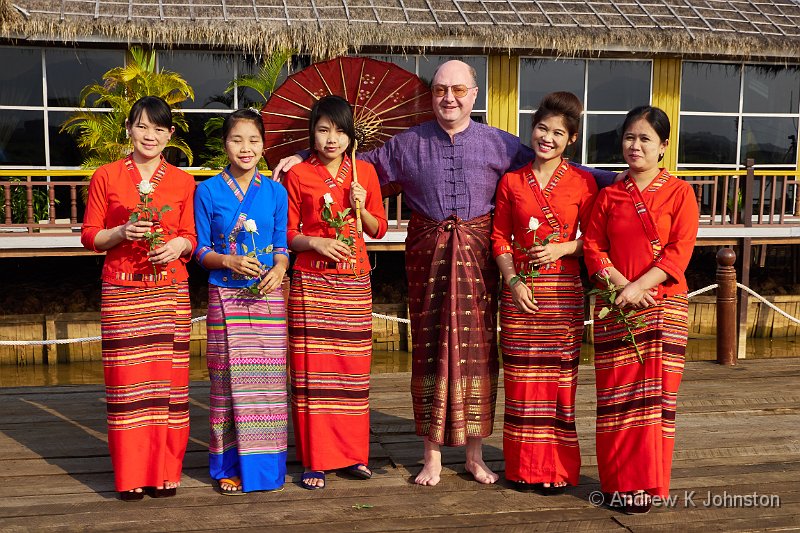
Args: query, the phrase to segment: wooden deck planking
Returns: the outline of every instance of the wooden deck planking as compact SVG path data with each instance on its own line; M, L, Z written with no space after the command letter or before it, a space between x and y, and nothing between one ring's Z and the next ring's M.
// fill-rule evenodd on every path
M208 382L191 383L191 437L185 462L183 485L176 498L128 503L117 501L105 439L105 417L102 386L94 385L0 389L0 531L205 531L222 530L260 531L277 526L282 531L308 530L309 526L324 527L326 533L341 531L394 531L455 528L500 531L709 531L800 530L800 359L743 360L737 367L727 368L708 363L688 363L679 395L676 450L671 494L681 501L687 492L695 491L696 507L681 505L676 509L656 509L645 517L628 516L590 505L588 495L599 487L594 449L594 389L592 368L581 366L577 402L578 426L584 464L580 485L562 496L548 498L515 492L505 481L493 486L478 486L463 470L463 449L444 449L443 483L433 488L413 486L409 481L420 469L421 442L414 434L407 373L377 375L372 378L371 401L372 410L371 465L377 474L370 482L329 475L325 491L306 491L296 485L301 469L290 446L288 484L282 493L253 493L232 499L213 493L207 471ZM700 503L708 494L777 494L781 499L781 507L705 507ZM491 467L502 470L502 390L494 434L486 440L485 456Z

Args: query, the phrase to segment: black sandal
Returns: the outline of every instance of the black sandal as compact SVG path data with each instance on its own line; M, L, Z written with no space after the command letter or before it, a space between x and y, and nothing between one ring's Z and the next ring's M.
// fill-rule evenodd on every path
M623 511L627 514L644 514L649 513L652 508L652 496L646 492L639 492L637 493L627 493Z
M119 496L120 500L128 502L133 501L138 501L143 499L144 495L144 489L137 492L134 489L129 491L125 491L119 492Z

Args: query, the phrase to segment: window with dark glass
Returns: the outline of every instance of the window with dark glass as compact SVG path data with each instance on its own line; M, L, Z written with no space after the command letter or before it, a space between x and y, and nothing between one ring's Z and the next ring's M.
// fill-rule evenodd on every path
M530 59L526 58L520 61L520 79L519 96L521 109L536 109L542 98L549 93L557 91L566 91L571 92L583 100L585 81L585 60Z
M45 151L44 120L42 111L32 110L0 109L0 165L29 166L45 166Z
M682 116L680 123L679 146L678 159L680 163L691 164L736 164L736 158L738 125L739 121L737 117L729 116Z
M182 76L194 90L195 96L193 100L188 100L180 106L185 109L234 109L233 92L226 93L225 90L235 77L235 63L232 56L205 52L159 52L159 66L167 70L174 71Z
M648 105L650 101L651 63L642 61L627 61L597 60L588 62L588 72L587 95L585 104L586 110L597 111L626 111L641 105Z
M45 49L45 56L47 87L47 100L48 106L57 107L78 107L80 103L80 96L83 89L90 84L103 84L103 75L108 71L116 67L123 67L125 63L124 51L108 51L69 49ZM95 103L91 99L87 104L91 106Z
M746 65L744 69L743 90L743 113L763 113L798 114L798 94L800 90L800 67L779 65Z
M77 136L61 130L62 124L74 113L71 111L50 111L48 114L48 131L50 154L50 166L81 166L83 159L83 155L76 142Z
M41 106L43 97L42 84L42 67L41 50L15 47L0 47L0 95L0 106Z
M586 120L587 160L590 164L625 164L621 151L621 128L625 116L609 115L589 115Z
M684 62L682 66L681 99L681 112L693 111L700 112L735 113L739 111L739 101L741 74L741 66L732 64L720 64L693 62Z
M797 159L797 147L798 119L786 117L743 117L742 122L742 136L740 161L744 162L750 157L759 164L766 165L786 165L795 166Z
M798 153L797 143L800 108L798 98L800 91L800 68L796 65L741 65L695 62L684 62L682 66L681 111L679 138L679 165L691 166L716 165L742 168L748 159L754 159L756 166L796 166Z

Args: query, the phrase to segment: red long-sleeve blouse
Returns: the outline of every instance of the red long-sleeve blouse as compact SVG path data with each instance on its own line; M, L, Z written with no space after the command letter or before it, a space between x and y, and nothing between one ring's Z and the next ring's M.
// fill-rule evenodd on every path
M331 208L333 216L347 208L354 208L350 203L350 192L352 181L352 170L348 170L351 163L349 158L345 157L342 163L344 170L340 169L342 182L339 186L323 164L314 164L313 157L294 166L287 174L284 184L288 192L289 207L288 212L287 242L291 245L294 238L299 235L336 238L336 231L321 217L325 194L330 194L335 201ZM341 230L345 236L355 237L355 255L349 263L337 263L312 250L299 252L293 269L301 271L362 275L370 272L370 265L363 236L358 236L355 227L355 214L353 209L347 217L348 223ZM382 201L379 182L375 169L371 164L357 159L356 166L358 181L367 191L366 205L361 206L378 220L378 229L372 238L380 238L385 235L388 225Z
M584 238L584 254L588 272L592 276L605 267L613 266L630 281L635 281L653 267L658 267L668 275L668 279L657 288L659 298L688 291L685 275L695 244L699 223L698 207L694 190L688 183L668 174L663 168L660 173L641 194L646 208L655 223L660 242L663 249L658 259L654 259L653 248L631 197L622 181L603 189L598 196ZM669 178L662 186L656 186L661 175Z
M569 164L565 161L554 173L542 192L556 215L551 223L544 213L529 184L529 179L533 178L532 164L528 164L519 170L507 173L500 180L497 192L492 235L493 257L512 252L517 271L530 260L525 251L514 245L514 241L525 249L532 247L535 235L540 241L555 232L559 235L550 242L568 242L576 239L578 227L584 232L598 189L592 175ZM578 257L566 256L550 264L539 268L540 274L551 273L579 274ZM528 232L531 216L541 224L536 232Z
M91 179L87 204L80 241L88 249L100 252L94 245L96 236L101 230L114 228L127 222L131 212L141 200L137 186L140 180L138 172L131 172L123 159L100 167L96 170ZM191 252L168 264L157 266L158 278L154 273L153 265L148 259L149 245L144 241L129 241L125 240L107 251L102 272L102 280L114 285L151 287L175 284L186 280L188 276L185 264L192 258ZM172 209L162 215L160 224L164 231L164 242L178 237L184 237L192 244L192 252L197 244L193 211L193 200L195 181L191 175L167 163L166 169L151 196L151 205L157 208L167 205Z

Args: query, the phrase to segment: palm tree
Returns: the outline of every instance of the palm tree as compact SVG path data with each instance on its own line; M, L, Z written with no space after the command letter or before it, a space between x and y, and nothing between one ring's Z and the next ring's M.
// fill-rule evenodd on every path
M253 102L260 107L263 107L278 84L283 70L296 51L291 49L280 49L265 57L256 75L247 75L241 76L232 81L225 90L225 94L241 88L248 88L254 90L262 98L261 102ZM207 140L205 147L209 155L203 163L205 167L215 169L225 167L228 162L223 143L220 137L220 133L224 119L220 117L215 117L208 120L204 126L204 130ZM267 170L266 160L262 159L259 163L259 169Z
M160 96L174 109L189 98L194 98L194 91L178 73L162 70L156 71L156 56L154 52L147 52L136 46L130 50L132 60L126 66L113 68L103 75L104 84L93 84L85 87L81 93L81 107L89 108L89 101L93 100L91 107L109 107L109 112L98 112L86 110L77 111L66 120L61 129L77 136L77 145L84 151L83 168L93 168L123 158L130 152L131 146L124 125L133 103L143 96ZM180 138L173 136L166 146L176 149L185 155L191 164L193 157L190 147ZM188 127L183 114L175 114L172 119L176 129L187 131Z

